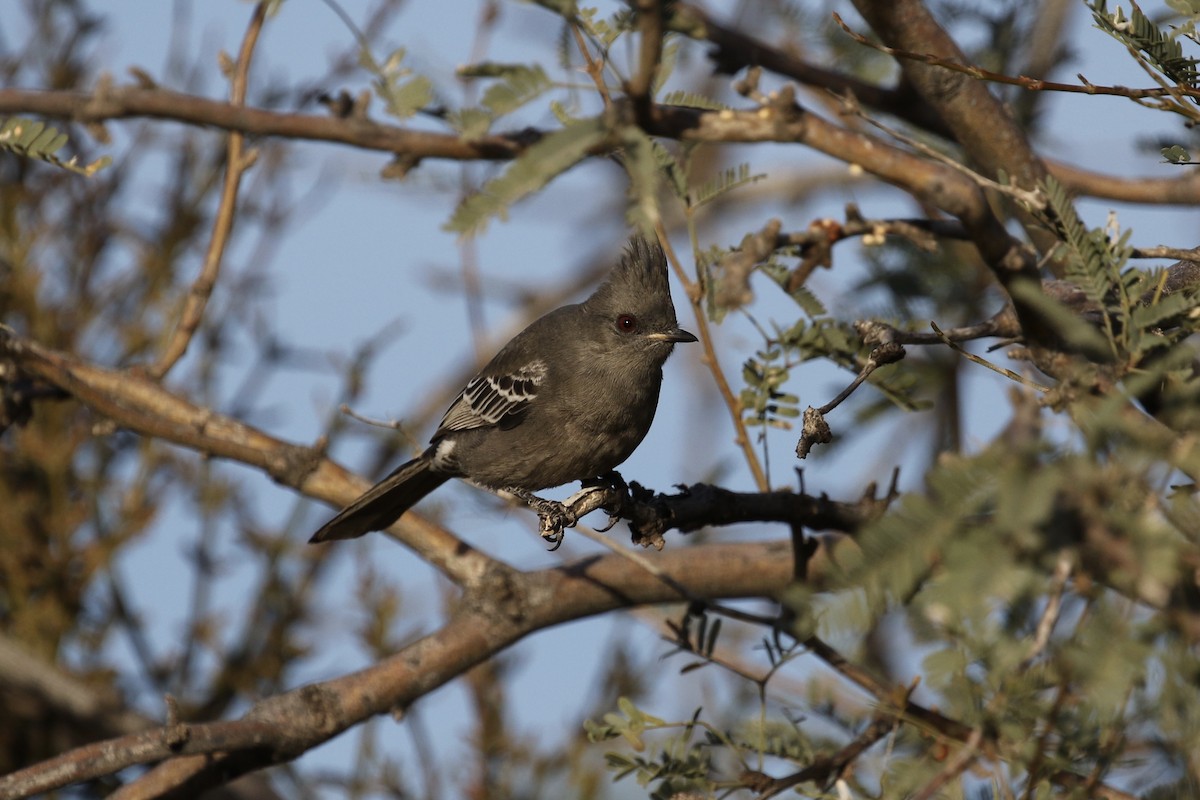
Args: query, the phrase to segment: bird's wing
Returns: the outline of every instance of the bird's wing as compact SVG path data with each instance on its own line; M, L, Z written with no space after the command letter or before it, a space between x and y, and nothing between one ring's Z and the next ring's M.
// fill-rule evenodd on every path
M481 374L469 381L463 391L447 411L434 437L450 432L490 426L504 426L515 423L536 397L538 388L545 378L547 371L545 363L540 360L534 360L515 370L498 374Z

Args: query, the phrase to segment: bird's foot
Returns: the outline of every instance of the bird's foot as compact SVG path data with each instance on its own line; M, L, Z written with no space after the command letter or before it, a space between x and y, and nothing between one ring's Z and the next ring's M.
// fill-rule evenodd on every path
M527 491L518 489L507 489L505 490L523 500L539 517L541 537L551 544L551 551L557 550L561 545L564 538L566 528L574 527L578 521L578 517L567 504L539 497Z
M602 534L612 529L621 519L620 510L629 496L629 487L619 472L612 470L603 475L586 481L581 482L582 488L578 494L582 496L598 491L609 490L615 491L618 495L616 503L606 504L601 506L608 518L606 525L598 530Z
M583 513L575 512L577 517L581 517L597 508L605 509L608 519L605 526L596 530L600 533L604 533L610 530L619 521L619 517L608 511L605 502L607 498L603 497L595 500L588 500L594 495L608 491L613 488L610 482L602 478L594 478L581 481L581 489L570 496L562 503L571 510L582 508Z
M558 550L564 538L565 529L574 527L582 516L598 508L604 509L608 515L608 524L598 532L607 532L620 520L619 512L630 496L628 486L620 474L615 471L610 471L604 475L581 481L581 489L562 502L541 498L526 490L515 488L508 488L503 491L520 499L539 515L541 537L552 544L551 551ZM606 493L599 498L588 499L598 493ZM618 494L614 504L612 495L614 491Z

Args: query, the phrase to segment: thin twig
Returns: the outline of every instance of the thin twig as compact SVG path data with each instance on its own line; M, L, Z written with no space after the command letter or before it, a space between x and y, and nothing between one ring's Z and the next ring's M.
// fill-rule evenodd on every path
M1021 670L1027 669L1047 645L1060 614L1064 592L1072 571L1073 563L1070 552L1065 549L1059 552L1052 580L1051 588L1045 608L1039 620L1034 637L1026 656L1021 663Z
M781 794L791 788L805 782L817 781L828 783L831 776L838 776L856 759L892 729L895 720L885 714L876 714L866 729L836 753L829 756L817 755L808 766L790 775L776 779L762 791L757 800L766 800Z
M1092 84L1080 76L1082 84L1070 84L1048 81L1023 75L1011 76L929 53L921 53L887 46L867 38L850 28L838 13L833 13L832 18L846 33L858 43L895 58L937 66L978 80L1014 86L1031 91L1049 91L1093 95L1107 95L1124 97L1136 100L1169 97L1177 99L1181 96L1200 97L1200 89L1182 86L1170 87L1163 85L1152 72L1150 77L1160 83L1160 87L1142 89L1114 85L1110 86Z
M1133 248L1130 254L1130 258L1168 258L1186 261L1200 261L1200 248L1187 249L1175 248L1167 246L1156 246L1145 248Z
M1040 189L1028 190L1013 185L1003 184L989 178L975 171L931 147L865 114L853 98L843 98L843 106L850 113L916 151L958 172L977 184L981 188L991 190L1008 196L1025 206L1032 211L1042 211L1047 207L1047 201Z
M612 104L612 98L603 79L603 63L592 58L578 24L573 22L569 25L577 47L585 63L585 71L591 78L598 92L602 98L605 108L610 108Z
M1177 84L1169 84L1161 74L1147 61L1139 50L1127 43L1126 50L1130 56L1159 87L1166 95L1157 102L1149 102L1138 97L1133 97L1134 102L1150 108L1177 113L1193 120L1197 119L1197 113L1193 104L1184 98L1192 93ZM1168 102L1167 96L1175 103Z
M994 364L968 351L941 331L936 323L930 322L931 327L947 346L954 350L967 359L990 369L1012 380L1042 393L1049 391L1049 387L1041 385L1013 371Z
M689 278L682 268L681 264L671 245L664 226L660 219L656 224L656 232L675 273L684 286L693 310L697 329L696 333L704 350L703 361L708 368L730 414L736 433L736 442L741 448L747 464L754 478L756 486L760 491L769 491L769 484L741 415L742 407L741 402L733 392L723 372L716 354L712 334L703 305L703 298L696 283Z
M151 376L159 380L183 357L202 320L206 307L219 276L223 257L233 227L241 178L256 160L256 151L244 151L244 134L232 130L228 137L225 179L210 241L202 269L189 290L176 330L160 358L148 371ZM269 3L264 1L257 5L244 37L232 79L231 94L231 105L239 107L244 106L248 80L248 74L254 50L267 14Z
M352 409L348 404L344 403L339 405L338 411L343 414L355 420L371 426L384 428L391 430L402 430L403 426L402 422L398 420L388 420L369 417L361 414Z
M877 369L900 360L905 354L902 346L893 343L883 344L873 349L860 371L847 387L841 391L838 395L817 410L818 414L823 415L827 414L843 402Z

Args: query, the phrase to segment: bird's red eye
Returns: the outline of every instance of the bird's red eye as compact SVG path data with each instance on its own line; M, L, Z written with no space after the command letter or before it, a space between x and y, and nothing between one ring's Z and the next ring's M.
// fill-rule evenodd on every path
M638 327L638 322L635 316L626 314L618 317L616 323L617 330L623 333L632 333L636 331Z

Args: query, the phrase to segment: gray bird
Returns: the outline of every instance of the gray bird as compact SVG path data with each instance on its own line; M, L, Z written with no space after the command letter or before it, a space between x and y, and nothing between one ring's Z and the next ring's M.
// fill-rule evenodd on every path
M697 341L694 335L679 328L668 287L666 259L659 245L639 236L632 238L612 276L583 303L564 306L539 318L511 340L466 386L444 416L424 453L399 467L330 520L311 537L311 542L351 538L386 528L421 499L453 476L519 496L538 509L552 503L533 496L532 491L605 476L632 454L650 428L659 398L663 365L676 343Z

